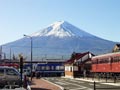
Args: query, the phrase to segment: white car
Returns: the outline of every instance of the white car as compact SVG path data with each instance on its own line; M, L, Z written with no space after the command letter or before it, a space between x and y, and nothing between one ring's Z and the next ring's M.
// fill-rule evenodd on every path
M0 66L0 88L2 88L6 86L7 85L12 85L10 84L14 85L12 84L20 86L21 84L21 79L20 74L15 68L11 67L4 66Z

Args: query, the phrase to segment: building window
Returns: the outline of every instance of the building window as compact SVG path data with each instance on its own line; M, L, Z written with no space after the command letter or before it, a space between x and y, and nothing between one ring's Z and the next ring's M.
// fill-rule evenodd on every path
M48 66L46 66L46 70L50 70L50 67Z
M45 67L43 66L42 65L41 70L45 70Z

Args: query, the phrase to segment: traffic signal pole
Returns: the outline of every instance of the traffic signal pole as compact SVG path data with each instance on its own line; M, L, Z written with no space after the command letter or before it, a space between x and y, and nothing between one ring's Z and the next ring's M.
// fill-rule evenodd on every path
M20 71L21 83L21 88L22 86L23 82L22 84L22 80L23 76L22 78L23 70L23 56L21 56L20 59Z

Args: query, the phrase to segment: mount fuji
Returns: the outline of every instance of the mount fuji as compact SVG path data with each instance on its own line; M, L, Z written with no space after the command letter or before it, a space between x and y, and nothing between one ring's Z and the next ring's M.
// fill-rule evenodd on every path
M111 51L115 43L116 42L109 41L98 37L88 33L80 29L65 21L59 21L52 24L41 30L30 35L29 35L30 37L26 37L23 38L7 44L4 46L11 47L12 53L16 54L16 55L21 53L26 56L29 57L30 53L30 38L31 36L32 40L32 44L33 46L32 48L33 52L33 56L34 60L41 58L51 58L55 57L58 58L62 57L63 58L67 58L73 52L84 52L89 51L95 54L97 54L106 53ZM3 49L6 51L8 50Z
M87 36L85 37L93 36L88 33L79 29L76 27L65 21L58 21L60 22L56 22L50 25L46 28L38 32L32 34L31 36L35 37L42 36L47 36L45 37L50 36L52 36L60 38L71 37L82 37Z

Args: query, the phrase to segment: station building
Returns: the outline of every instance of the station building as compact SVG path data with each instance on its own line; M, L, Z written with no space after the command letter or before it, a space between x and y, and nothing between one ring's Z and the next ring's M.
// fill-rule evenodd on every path
M65 65L65 77L73 78L76 77L80 77L84 76L84 77L90 73L91 67L91 60L92 56L93 56L95 55L89 52L84 52L86 53L74 53L72 54L70 59L66 61L64 67Z

